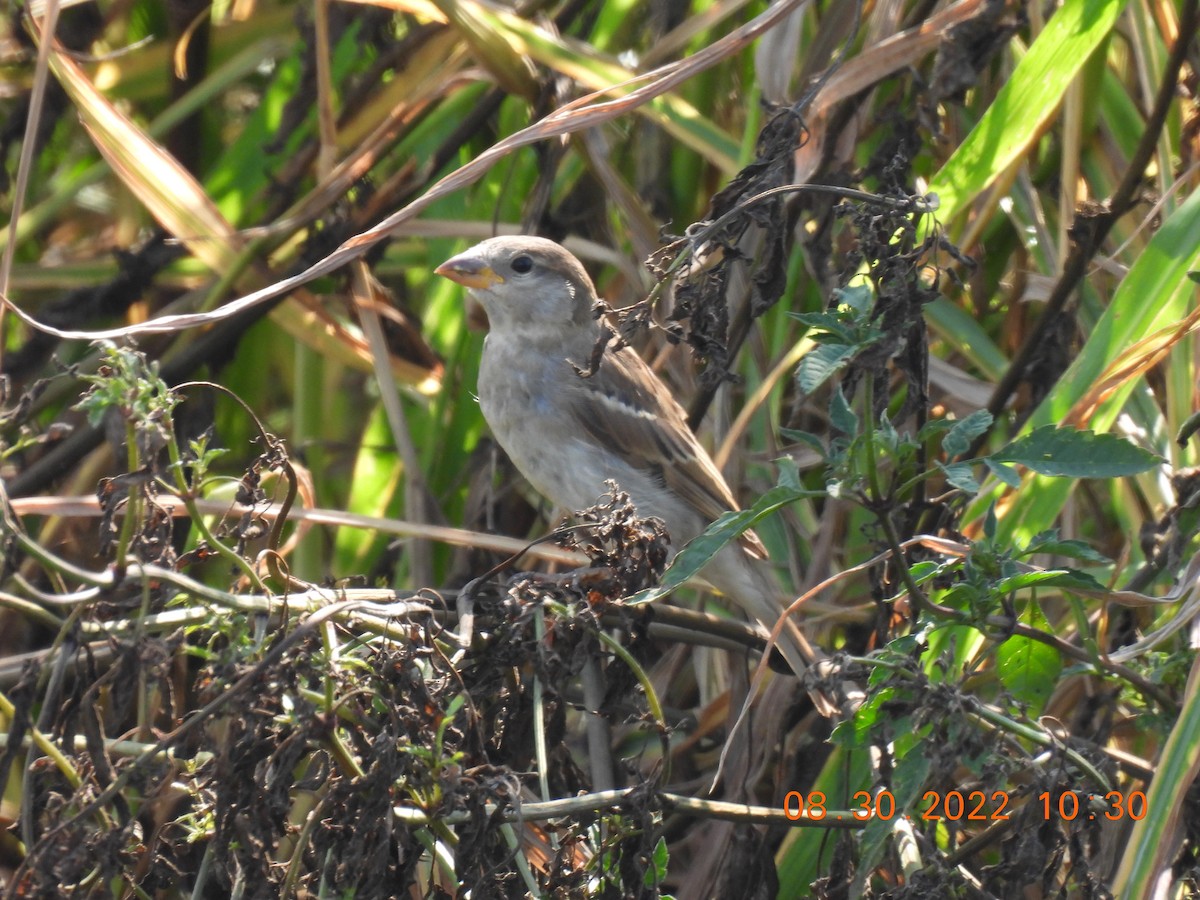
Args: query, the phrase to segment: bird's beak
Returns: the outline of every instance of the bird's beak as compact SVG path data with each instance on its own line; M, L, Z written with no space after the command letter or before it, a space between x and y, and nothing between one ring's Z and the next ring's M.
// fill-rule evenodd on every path
M495 285L504 283L504 279L478 257L473 255L469 251L452 258L435 269L436 273L469 288L480 289L488 289Z

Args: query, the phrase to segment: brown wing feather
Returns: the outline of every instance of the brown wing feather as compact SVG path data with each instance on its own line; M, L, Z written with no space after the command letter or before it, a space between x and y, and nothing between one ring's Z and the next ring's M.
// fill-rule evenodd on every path
M590 394L592 401L578 406L588 410L588 416L577 423L598 439L609 441L615 433L621 437L620 446L613 448L638 468L655 470L668 488L710 522L725 512L739 508L726 482L687 424L684 411L641 358L630 348L605 353L598 373L594 377L578 379L577 388ZM765 557L765 547L751 530L742 534L741 543L752 556ZM650 390L639 385L653 385Z

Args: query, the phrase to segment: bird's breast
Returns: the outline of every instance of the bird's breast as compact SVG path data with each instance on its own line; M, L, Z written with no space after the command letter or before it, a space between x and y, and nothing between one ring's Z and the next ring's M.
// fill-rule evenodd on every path
M694 536L697 526L676 498L666 491L655 472L633 467L622 452L619 434L600 439L580 425L587 411L570 407L586 395L568 390L569 380L579 378L565 357L536 352L513 342L494 340L494 334L486 341L479 374L478 394L482 411L496 440L535 489L556 505L574 511L591 507L604 492L606 480L613 479L629 494L640 514L663 517L677 538Z

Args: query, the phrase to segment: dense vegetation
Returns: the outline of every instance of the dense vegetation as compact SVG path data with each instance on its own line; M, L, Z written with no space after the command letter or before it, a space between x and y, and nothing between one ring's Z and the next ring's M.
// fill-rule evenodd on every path
M1195 791L1200 724L1191 635L1197 602L1195 270L1200 250L1197 0L1010 2L571 0L492 5L476 0L102 2L10 8L0 29L0 155L10 227L3 232L0 651L0 879L7 896L939 897L1150 896L1154 884L1184 895L1200 882ZM660 573L665 537L614 489L566 530L491 443L473 395L483 323L435 266L495 232L533 232L565 242L588 266L622 333L669 383L745 506ZM689 577L740 529L761 534L803 626L855 699L836 713L814 707L806 684L759 664L765 637Z

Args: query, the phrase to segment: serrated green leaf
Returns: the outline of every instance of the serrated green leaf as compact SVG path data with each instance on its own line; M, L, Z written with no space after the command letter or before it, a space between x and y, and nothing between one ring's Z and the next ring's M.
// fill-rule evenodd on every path
M825 312L795 313L791 312L789 316L798 320L814 331L811 336L815 341L832 344L853 345L858 342L852 329L835 313Z
M985 433L993 421L993 415L987 410L977 410L966 417L956 422L943 440L943 449L948 459L967 452L972 441L977 437Z
M945 474L947 482L954 487L971 494L979 493L980 485L974 476L972 466L964 462L947 464L937 463L938 468Z
M810 447L824 458L827 456L828 450L823 439L816 435L809 432L784 427L780 429L781 436L788 440L803 444Z
M811 395L839 370L845 367L856 351L856 347L842 344L818 344L800 361L796 376L798 386L804 394Z
M839 306L846 306L861 315L868 313L873 305L875 294L869 283L861 282L860 283L835 290L834 296Z
M1022 465L1039 474L1054 477L1087 478L1107 478L1128 476L1145 471L1163 462L1161 457L1111 433L1098 433L1047 424L1020 438L989 458L994 461Z
M823 496L824 492L799 489L789 486L772 488L766 492L748 509L724 513L703 533L690 541L681 549L665 572L658 586L641 591L627 599L626 603L632 605L652 602L666 596L690 579L698 575L721 549L780 508L801 498Z
M654 848L651 858L651 864L647 869L644 876L644 886L653 887L666 880L669 857L668 846L664 838L660 837Z
M1067 557L1103 565L1112 561L1083 541L1060 539L1056 528L1036 535L1025 549L1017 555L1022 557L1040 553Z

